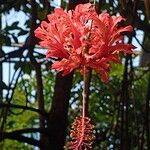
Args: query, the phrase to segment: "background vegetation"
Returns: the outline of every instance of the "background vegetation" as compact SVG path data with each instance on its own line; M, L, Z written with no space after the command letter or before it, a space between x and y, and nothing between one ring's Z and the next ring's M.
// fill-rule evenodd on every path
M34 31L42 20L46 19L47 14L52 13L55 7L59 7L59 3L55 1L45 0L1 0L0 3L0 89L0 149L5 150L30 150L39 148L42 150L62 150L66 140L69 138L69 129L70 125L81 110L82 75L77 71L65 77L63 77L49 68L53 60L49 59L45 59L45 51L37 46L38 41L34 36ZM122 57L122 64L118 65L114 65L110 73L110 80L108 84L101 83L100 76L92 72L89 78L89 97L88 104L89 114L95 126L95 131L96 139L93 145L93 150L150 150L150 23L150 0L99 0L96 4L98 14L105 9L113 15L120 14L126 18L128 23L134 27L134 32L126 38L126 42L132 42L137 48L134 55L130 56ZM77 4L89 2L85 0L71 0L69 1L61 0L60 7L69 9L73 9Z

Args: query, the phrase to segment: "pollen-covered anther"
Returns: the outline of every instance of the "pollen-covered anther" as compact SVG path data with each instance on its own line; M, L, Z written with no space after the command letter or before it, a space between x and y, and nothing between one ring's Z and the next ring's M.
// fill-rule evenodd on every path
M72 125L70 135L71 140L67 146L65 147L72 150L88 150L89 148L89 150L93 147L91 146L93 142L93 141L95 138L94 131L93 133L94 129L94 125L91 124L91 119L87 117L77 117Z

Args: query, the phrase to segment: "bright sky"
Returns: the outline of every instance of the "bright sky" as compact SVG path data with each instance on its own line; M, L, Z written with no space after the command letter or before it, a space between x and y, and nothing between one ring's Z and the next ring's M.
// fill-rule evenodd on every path
M57 7L57 5L60 6L61 0L54 0L54 5L55 3Z

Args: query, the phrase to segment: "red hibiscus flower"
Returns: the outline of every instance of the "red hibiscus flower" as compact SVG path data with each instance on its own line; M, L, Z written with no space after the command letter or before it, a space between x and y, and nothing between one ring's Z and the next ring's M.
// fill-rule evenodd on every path
M82 70L83 66L93 69L102 75L102 80L106 82L108 79L108 73L111 67L110 62L119 63L119 53L121 52L131 54L134 46L130 44L125 44L123 41L123 33L132 31L132 26L119 27L118 23L126 20L120 16L111 16L107 13L101 13L99 16L96 12L92 4L88 3L86 4L81 4L76 7L74 11L70 11L66 12L60 8L55 9L53 14L48 15L48 22L43 21L39 27L35 31L35 36L41 39L40 46L48 49L46 55L48 57L52 57L59 58L58 61L53 63L52 68L59 72L60 70L65 75L69 73L78 68Z

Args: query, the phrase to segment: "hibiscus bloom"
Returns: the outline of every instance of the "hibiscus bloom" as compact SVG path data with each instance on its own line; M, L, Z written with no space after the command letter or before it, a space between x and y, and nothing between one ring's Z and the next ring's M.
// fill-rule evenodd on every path
M88 3L86 4L80 4L76 7L74 11L73 10L66 12L60 8L55 9L53 14L48 15L48 22L43 21L39 27L35 31L35 36L41 39L40 46L48 49L46 55L47 57L51 57L58 58L58 61L56 61L52 64L52 68L59 72L63 72L63 75L69 74L69 73L78 68L83 72L83 67L94 69L94 70L102 75L102 80L106 82L108 79L108 73L111 67L111 62L119 63L119 53L122 52L126 54L131 54L134 46L130 44L125 44L123 41L123 34L121 33L128 32L132 32L132 26L119 27L118 23L126 20L120 16L111 16L107 13L102 13L98 15L92 4Z

